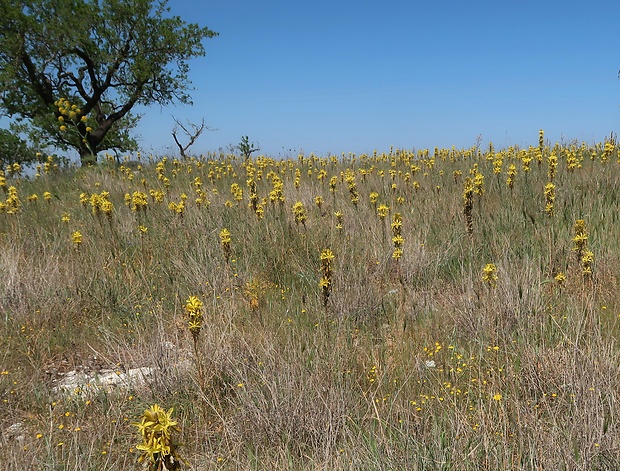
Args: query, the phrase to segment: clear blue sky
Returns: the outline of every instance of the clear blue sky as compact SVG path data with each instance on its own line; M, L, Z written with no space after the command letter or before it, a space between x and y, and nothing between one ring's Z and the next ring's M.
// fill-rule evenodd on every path
M192 149L196 154L238 143L243 134L260 144L261 153L273 156L315 152L321 155L329 153L387 151L391 145L399 148L470 147L481 134L483 146L492 141L497 147L537 145L540 128L553 143L561 139L597 142L620 128L620 81L617 76L620 65L620 1L532 0L323 1L196 1L170 0L171 13L219 32L220 36L205 41L207 56L190 61L194 106L148 107L138 129L144 150L160 153L176 149L169 133L173 126L172 116L197 123L203 118L214 131L204 133Z

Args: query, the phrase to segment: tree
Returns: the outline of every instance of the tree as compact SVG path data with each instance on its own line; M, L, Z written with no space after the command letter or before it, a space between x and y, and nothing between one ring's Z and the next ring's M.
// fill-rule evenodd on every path
M38 158L36 151L29 146L28 143L15 134L5 129L0 129L0 170L4 168L7 164L14 163L26 164L37 160Z
M193 23L187 23L177 16L170 16L166 0L24 0L0 2L0 109L16 120L18 130L26 133L39 146L54 145L64 150L76 149L83 164L94 163L98 152L108 149L134 150L138 145L130 133L140 117L131 112L136 105L159 104L163 106L176 102L190 104L188 71L188 59L205 55L203 39L215 37L217 33Z
M180 155L185 158L187 156L186 152L195 142L205 129L210 130L206 125L204 119L201 122L199 126L195 124L188 121L188 126L186 126L177 119L173 117L173 119L176 124L171 133L174 140L178 147L179 147ZM177 135L178 130L179 126L183 132L189 139L187 145L182 145ZM193 128L189 131L188 127Z
M241 154L244 158L246 160L250 158L252 153L260 151L260 147L256 147L254 143L250 143L248 135L242 137L240 143L236 147Z

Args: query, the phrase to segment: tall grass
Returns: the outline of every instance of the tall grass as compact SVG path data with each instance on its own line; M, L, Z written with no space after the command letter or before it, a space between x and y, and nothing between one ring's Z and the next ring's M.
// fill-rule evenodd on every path
M47 171L32 179L7 175L0 224L0 432L0 465L7 469L135 469L139 436L132 425L151 404L172 408L182 430L182 455L198 469L610 469L620 467L618 344L620 307L617 280L620 267L618 199L620 167L614 141L594 145L560 144L527 148L412 151L275 160L261 156L243 161L233 156L211 155L191 159L151 158L141 164ZM157 367L155 379L146 386L99 392L91 396L58 393L53 389L68 371L124 370L145 366ZM588 249L595 255L590 276L574 248L576 220L585 220ZM194 346L184 305L190 295L203 300L202 328ZM393 214L401 214L401 257L395 257ZM327 296L321 252L332 250ZM148 204L142 210L131 203L134 192L146 194ZM94 208L101 193L113 206ZM220 238L224 227L231 233L228 249ZM555 187L552 201L544 192L551 178ZM471 185L471 206L466 210L466 184ZM493 263L493 282L482 271ZM384 204L390 211L382 218L377 209ZM71 237L77 230L83 235L79 245Z

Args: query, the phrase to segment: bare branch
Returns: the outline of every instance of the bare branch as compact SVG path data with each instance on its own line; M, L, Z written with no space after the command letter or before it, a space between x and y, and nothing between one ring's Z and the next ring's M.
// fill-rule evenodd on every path
M186 126L173 116L172 117L173 119L176 124L172 131L172 135L175 142L179 148L180 153L182 157L186 158L186 152L195 142L205 129L209 130L213 130L206 126L204 119L203 118L199 126L192 123L188 121L188 125L192 128L191 132ZM185 135L189 137L189 142L184 147L179 141L177 135L177 126L181 128Z

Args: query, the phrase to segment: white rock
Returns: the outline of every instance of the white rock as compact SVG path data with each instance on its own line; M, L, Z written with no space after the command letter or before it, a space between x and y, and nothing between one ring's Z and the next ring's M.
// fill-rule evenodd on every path
M142 367L128 370L127 372L123 372L112 370L102 370L101 372L89 374L82 372L78 372L74 370L67 373L52 390L54 393L68 393L78 395L91 394L101 390L110 392L117 388L128 388L133 387L138 389L148 384L155 374L156 369L151 367Z

